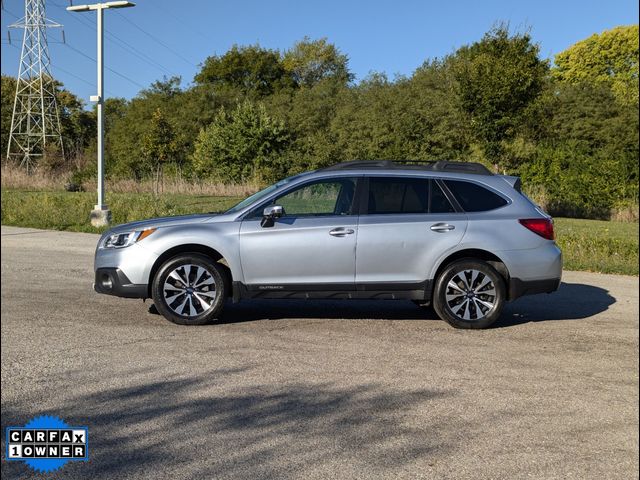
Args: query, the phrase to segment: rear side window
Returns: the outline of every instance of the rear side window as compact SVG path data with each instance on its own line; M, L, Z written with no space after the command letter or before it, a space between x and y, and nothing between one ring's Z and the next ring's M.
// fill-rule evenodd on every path
M462 208L467 212L479 212L492 210L502 207L508 203L505 199L493 192L475 183L463 181L445 180L444 182L457 200Z
M428 179L412 178L400 178L396 177L390 178L370 177L369 183L367 214L418 214L454 212L453 208L437 185Z
M455 210L445 195L440 187L435 181L431 181L431 190L430 213L450 213L455 212Z

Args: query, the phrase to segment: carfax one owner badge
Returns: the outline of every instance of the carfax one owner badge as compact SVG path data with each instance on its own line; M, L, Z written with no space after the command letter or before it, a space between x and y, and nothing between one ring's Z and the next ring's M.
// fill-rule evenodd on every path
M58 469L70 461L88 461L88 427L71 427L64 421L56 417L48 416L40 416L33 419L23 427L6 427L6 461L23 461L33 469L42 472L50 472Z

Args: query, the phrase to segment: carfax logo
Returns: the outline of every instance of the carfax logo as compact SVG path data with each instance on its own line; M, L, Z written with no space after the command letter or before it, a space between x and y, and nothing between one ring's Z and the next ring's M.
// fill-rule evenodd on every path
M64 421L56 417L48 416L39 416L30 421L23 427L6 427L6 459L10 461L23 461L36 471L49 472L56 470L64 465L69 461L88 461L88 427L71 427Z

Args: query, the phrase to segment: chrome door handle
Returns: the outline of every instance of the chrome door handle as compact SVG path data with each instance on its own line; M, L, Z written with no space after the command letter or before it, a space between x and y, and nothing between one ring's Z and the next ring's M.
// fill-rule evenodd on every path
M439 232L441 233L453 230L454 230L456 226L444 223L436 223L430 227L431 230L435 232Z
M346 229L342 227L338 227L330 231L329 234L333 236L340 237L344 237L345 235L349 235L354 233L356 232L352 229Z

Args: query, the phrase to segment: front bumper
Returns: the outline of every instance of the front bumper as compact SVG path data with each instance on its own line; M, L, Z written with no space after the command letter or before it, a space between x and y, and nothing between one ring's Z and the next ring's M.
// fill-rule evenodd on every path
M104 294L127 298L148 298L148 284L133 284L123 272L118 268L98 268L95 273L94 290L99 293Z
M108 249L96 248L94 263L95 278L94 290L99 293L129 298L149 298L147 286L149 282L151 269L158 257L154 252L137 244L128 247Z

